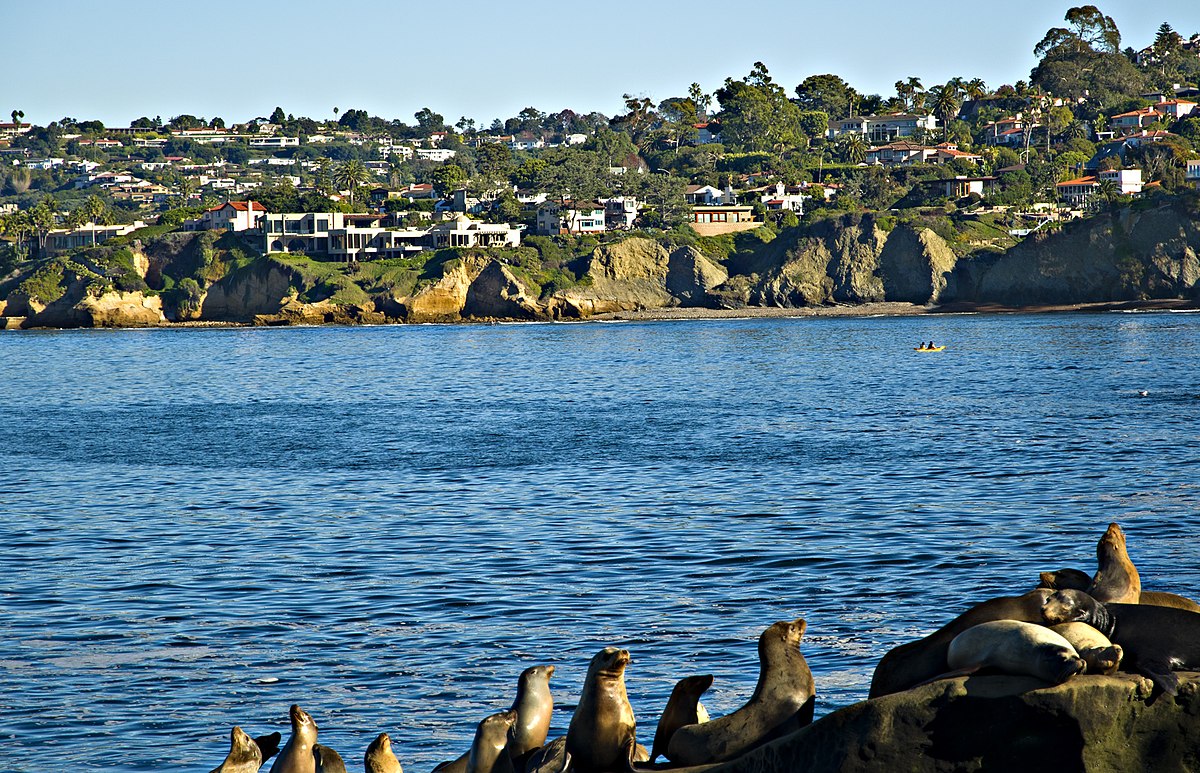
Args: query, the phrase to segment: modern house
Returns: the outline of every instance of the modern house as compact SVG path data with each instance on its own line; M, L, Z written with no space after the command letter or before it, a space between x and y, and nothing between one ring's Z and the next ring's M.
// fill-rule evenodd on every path
M637 218L639 210L639 203L637 197L627 196L618 196L601 201L605 206L605 225L607 230L627 230L632 228Z
M993 191L997 187L998 178L994 176L983 176L977 177L957 176L952 179L933 181L933 185L943 185L946 197L950 199L962 199L972 194L976 194L982 197Z
M710 185L690 185L685 188L685 199L689 205L711 205L725 203L737 203L731 200L727 201L723 192L717 187Z
M425 228L388 228L381 225L382 215L349 215L337 212L326 213L300 213L268 214L263 219L264 250L268 252L295 252L324 255L347 261L406 256L426 250L450 247L516 247L520 245L520 227L503 224L486 224L463 216Z
M880 116L876 115L852 117L831 122L828 135L832 139L848 133L860 134L873 143L887 143L900 138L913 136L919 130L933 132L937 127L936 118L932 115L922 115L899 113Z
M1187 161L1186 166L1186 181L1198 190L1200 190L1200 159Z
M1117 192L1122 195L1136 195L1141 193L1144 187L1140 169L1101 170L1097 175L1084 177L1058 183L1056 187L1059 199L1072 206L1081 207L1088 205L1099 192L1101 181L1111 181L1115 184Z
M95 244L99 244L118 236L123 236L147 226L145 222L138 220L131 224L103 225L88 223L73 229L55 229L48 232L46 243L47 253L55 254L81 247L89 247Z

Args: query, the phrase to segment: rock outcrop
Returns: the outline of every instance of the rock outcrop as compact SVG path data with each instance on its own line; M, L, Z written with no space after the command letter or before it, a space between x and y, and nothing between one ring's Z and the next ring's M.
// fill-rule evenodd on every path
M1187 213L1165 205L1158 209L1139 211L1128 209L1071 223L1057 232L1035 234L1005 253L984 255L959 262L943 299L1019 306L1200 297L1200 222Z
M762 256L746 268L760 276L746 299L752 305L792 307L896 301L924 304L935 301L945 286L945 276L953 268L956 257L945 241L928 229L915 230L907 225L899 226L889 233L879 229L874 218L864 217L858 222L851 218L821 223L803 232L785 233L769 245Z
M298 272L274 261L260 260L243 269L234 272L209 287L200 305L199 319L214 321L251 321L255 316L277 314L288 299L295 296L304 286L303 278Z
M123 292L110 289L106 290L84 279L75 279L60 298L39 308L40 304L32 304L27 307L32 313L28 314L20 325L24 328L84 328L97 327L118 328L155 326L166 322L160 297L154 295L148 296L140 292Z
M581 284L558 293L550 300L551 315L583 318L596 314L673 306L679 303L667 289L667 277L670 266L670 256L662 246L653 240L642 238L632 238L616 244L598 247L590 257Z
M942 680L900 693L858 703L835 712L794 733L714 770L723 773L839 773L887 771L1092 771L1110 773L1136 770L1187 771L1200 769L1200 674L1180 674L1183 685L1178 696L1152 696L1150 681L1128 673L1111 676L1077 676L1053 688L1029 677L983 676Z
M710 305L712 290L729 280L729 273L724 267L712 261L693 247L682 247L669 254L665 289L684 306L701 306Z
M476 260L458 259L448 261L442 265L442 276L436 281L421 288L411 296L394 300L393 304L387 306L393 313L409 322L443 322L460 320L466 305L471 284L483 268Z
M546 311L536 298L530 296L526 288L504 264L493 260L481 271L468 288L462 311L463 316L531 320L542 318Z

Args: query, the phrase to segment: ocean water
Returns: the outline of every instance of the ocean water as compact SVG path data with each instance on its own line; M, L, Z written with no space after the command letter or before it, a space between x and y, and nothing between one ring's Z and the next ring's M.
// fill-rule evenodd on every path
M1110 521L1122 523L1147 588L1200 595L1200 314L1147 313L461 326L40 332L0 334L0 741L4 770L210 770L222 761L235 723L254 735L287 728L288 705L302 704L353 771L376 733L387 730L407 771L419 773L468 749L477 721L511 703L522 668L553 663L554 735L564 733L592 654L610 644L632 650L626 679L641 738L648 743L674 681L691 673L715 674L704 703L715 717L741 706L757 679L756 638L772 621L804 617L809 627L801 648L816 679L819 715L865 698L874 664L887 649L935 629L976 601L1030 590L1040 570L1094 566L1095 543ZM948 347L936 355L911 350L930 338Z

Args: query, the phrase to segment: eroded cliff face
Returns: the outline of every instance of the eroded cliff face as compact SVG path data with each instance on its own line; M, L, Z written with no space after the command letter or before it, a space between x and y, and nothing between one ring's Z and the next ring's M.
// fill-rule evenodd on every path
M1195 218L1171 205L1141 212L1130 209L1070 223L1060 231L1032 236L1005 253L980 256L959 262L942 299L1020 306L1176 298L1197 298L1200 287L1200 225Z
M546 310L536 297L531 297L527 289L506 266L497 261L491 261L475 278L468 287L462 311L463 316L473 317L533 320L544 318Z
M785 233L769 245L763 257L748 265L756 279L745 298L750 305L792 307L896 301L924 304L936 301L945 286L945 275L953 268L956 257L945 241L928 229L915 230L903 224L889 233L878 228L873 218L863 218L858 223L849 219L821 223L804 232Z
M305 289L303 277L296 271L273 261L261 260L229 275L208 287L201 303L198 318L207 321L230 321L247 322L253 320L256 315L269 315L278 313L286 301Z
M163 312L161 298L155 295L148 296L140 292L105 291L84 280L75 280L60 298L39 308L40 304L33 304L27 308L31 313L25 316L22 328L80 328L95 327L118 328L155 326L167 322Z

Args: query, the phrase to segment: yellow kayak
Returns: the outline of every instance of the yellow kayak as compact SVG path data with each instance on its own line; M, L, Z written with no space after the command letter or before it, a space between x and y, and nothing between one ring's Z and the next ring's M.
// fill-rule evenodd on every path
M935 347L914 347L914 350L920 352L939 352L944 350L946 346L937 346Z

